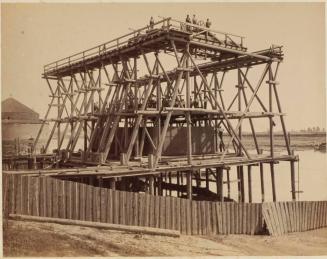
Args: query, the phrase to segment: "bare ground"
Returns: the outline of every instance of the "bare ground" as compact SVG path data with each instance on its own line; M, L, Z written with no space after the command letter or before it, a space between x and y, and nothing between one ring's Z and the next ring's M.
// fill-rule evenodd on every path
M23 221L18 221L10 220L4 223L4 256L40 256L44 257L49 256L179 256L232 255L327 255L327 228L301 233L294 233L281 237L236 235L222 236L187 236L183 235L179 238L135 234L131 233L105 230L101 230L93 228L55 224L51 224Z

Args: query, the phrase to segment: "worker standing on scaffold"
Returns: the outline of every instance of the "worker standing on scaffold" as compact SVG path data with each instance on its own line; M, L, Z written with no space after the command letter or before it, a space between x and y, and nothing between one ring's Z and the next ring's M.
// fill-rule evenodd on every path
M205 24L206 28L210 29L209 28L211 27L211 22L208 17ZM209 37L210 33L209 31L206 31L205 36L206 36L206 40L208 40L208 35Z
M197 25L197 19L194 13L192 20L192 23L196 25ZM196 31L196 29L194 26L193 31Z
M188 23L191 23L191 19L188 13L185 21ZM186 25L186 30L188 31L192 30L191 29L189 25Z
M152 16L151 15L150 22L150 29L153 29L154 27L154 20Z
M207 28L210 28L211 26L211 20L210 22L209 18L207 18L206 23L207 24L205 24Z
M219 141L220 139L219 148L220 152L224 152L222 151L226 148L225 147L223 140L223 127L222 129L221 125L219 125L218 129Z

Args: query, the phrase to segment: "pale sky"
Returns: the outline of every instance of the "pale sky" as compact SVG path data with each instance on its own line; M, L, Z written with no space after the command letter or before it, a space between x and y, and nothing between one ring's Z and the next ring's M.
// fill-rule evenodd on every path
M49 100L49 90L45 81L40 77L45 64L89 48L130 32L129 28L137 29L147 25L150 15L159 20L158 16L173 17L181 20L185 19L186 14L195 14L204 21L208 16L212 22L212 28L245 36L245 44L249 51L254 51L268 48L273 44L284 46L285 59L280 68L279 77L279 94L282 104L283 112L287 113L286 124L288 129L300 129L315 126L326 129L326 96L325 73L325 28L324 3L221 3L199 4L180 3L152 4L101 4L1 4L2 76L2 100L7 99L10 95L38 112L43 117L46 111Z

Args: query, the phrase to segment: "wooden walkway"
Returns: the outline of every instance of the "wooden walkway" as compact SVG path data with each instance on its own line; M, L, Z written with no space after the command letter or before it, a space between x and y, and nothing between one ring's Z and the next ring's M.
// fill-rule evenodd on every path
M200 156L194 156L192 165L189 165L186 157L163 157L157 168L149 168L148 161L147 159L140 159L140 161L133 161L129 162L129 165L121 165L119 161L112 161L108 164L104 166L98 166L78 167L57 169L37 170L22 170L9 173L15 173L23 175L35 175L52 176L59 175L62 177L67 176L90 176L94 175L108 177L120 177L158 174L164 172L189 171L212 167L222 167L242 165L248 165L262 163L270 163L280 161L297 161L299 156L293 155L280 155L276 154L273 158L265 154L259 155L255 154L251 154L251 158L241 157L233 153L231 153L226 155L221 162L221 154L217 154ZM76 160L76 165L81 164L81 161Z

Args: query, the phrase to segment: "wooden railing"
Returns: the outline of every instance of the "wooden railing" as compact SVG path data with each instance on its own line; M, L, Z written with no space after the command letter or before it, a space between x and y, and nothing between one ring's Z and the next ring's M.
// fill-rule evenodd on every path
M88 59L104 54L111 50L116 49L128 44L133 38L144 35L150 30L161 29L166 29L173 28L177 30L185 31L188 25L194 28L203 32L207 32L214 33L219 35L225 39L225 41L229 41L238 46L242 47L244 38L245 37L229 33L214 30L201 26L193 24L186 23L169 17L170 18L163 18L159 21L154 23L153 26L148 25L142 28L138 29L119 37L112 40L83 51L62 59L56 61L48 64L44 66L44 74L50 73L51 71L55 71L63 67L69 66L75 64L79 62L83 62Z

